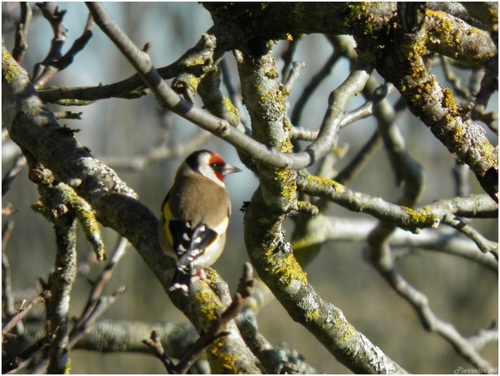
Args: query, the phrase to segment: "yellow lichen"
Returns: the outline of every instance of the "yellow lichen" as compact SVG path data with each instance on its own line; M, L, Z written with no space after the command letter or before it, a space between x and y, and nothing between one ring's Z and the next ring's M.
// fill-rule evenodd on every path
M220 338L215 344L211 346L207 352L211 368L212 373L217 374L235 374L239 373L237 365L238 359L236 354L229 353L225 351L224 342L225 338Z
M289 153L293 151L293 145L291 142L290 138L286 137L282 142L280 149L281 152L285 153Z
M279 74L274 70L272 70L267 72L266 73L266 77L273 79L279 78Z
M439 216L432 214L432 210L425 206L420 210L414 210L414 209L402 206L402 210L403 208L409 216L408 220L404 220L404 225L410 227L422 228L429 227L434 227L436 223L439 223Z
M196 91L198 87L199 83L199 78L193 75L188 75L187 85L188 83L189 87L191 87L193 91Z
M322 315L320 310L318 307L317 309L310 311L306 312L305 317L306 322L309 321L315 321L321 318Z
M8 84L11 84L14 78L18 76L20 74L18 65L15 62L12 57L5 48L4 48L2 52L2 70L7 71L4 75L5 78Z
M274 256L273 258L274 250L266 252L266 259L271 263L265 270L272 276L276 276L280 282L286 285L289 285L291 281L298 281L303 284L307 284L307 274L303 270L293 254L291 253L284 257L279 259L279 265L277 265Z
M307 212L313 215L317 215L319 212L319 211L318 207L314 205L309 202L305 201L297 201L297 207L298 211L302 211Z
M281 189L281 196L285 198L290 202L294 200L297 188L297 185L295 179L295 172L288 170L278 170L275 172L275 176L274 180L280 183Z
M349 342L355 335L356 337L356 331L354 327L348 323L345 322L341 320L338 320L338 323L340 323L343 330L342 339L345 342Z
M311 184L322 186L326 186L330 187L334 189L336 193L341 194L345 192L346 188L345 186L335 181L320 177L312 175L308 176L308 178Z
M444 88L443 91L443 107L447 108L449 112L448 113L452 116L458 116L460 115L460 111L458 106L453 95L453 94L452 90L448 88Z
M452 21L447 13L440 11L435 11L426 9L426 16L436 21L435 27L428 31L428 39L435 44L442 44L455 55L451 57L463 59L467 58L477 62L483 62L493 57L493 53L480 54L474 54L474 51L466 49L465 47L462 34L467 33L467 35L478 34L488 37L488 33L478 28L469 26L465 29Z
M191 67L202 66L206 64L206 58L202 55L198 54L188 58L186 61L186 65L187 67Z
M197 305L201 308L200 311L200 315L206 320L210 322L214 321L218 319L216 312L216 308L213 303L212 294L204 291L201 291L195 295L195 300L197 301Z
M231 101L228 97L224 97L225 110L227 115L227 119L231 125L236 126L239 124L240 120L240 116L238 111Z

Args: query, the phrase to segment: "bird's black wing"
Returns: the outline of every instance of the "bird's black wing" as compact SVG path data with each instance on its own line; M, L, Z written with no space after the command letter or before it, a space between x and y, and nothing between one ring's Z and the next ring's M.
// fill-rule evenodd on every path
M169 221L169 227L173 237L173 248L178 257L177 266L177 270L174 277L171 289L181 288L186 289L189 284L192 271L192 262L203 253L208 246L217 238L218 234L203 223L199 224L193 228L190 222L175 220Z

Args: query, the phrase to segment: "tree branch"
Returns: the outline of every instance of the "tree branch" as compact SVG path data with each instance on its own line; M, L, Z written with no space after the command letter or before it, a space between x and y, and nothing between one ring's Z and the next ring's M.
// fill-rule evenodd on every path
M20 5L21 11L21 15L20 20L17 25L15 37L15 45L12 52L13 58L19 63L21 63L25 53L26 53L28 47L27 40L27 36L31 22L32 16L32 10L30 4L27 2L21 2Z

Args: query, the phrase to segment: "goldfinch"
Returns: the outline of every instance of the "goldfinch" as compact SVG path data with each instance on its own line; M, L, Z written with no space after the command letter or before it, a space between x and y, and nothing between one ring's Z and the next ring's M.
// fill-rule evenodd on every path
M229 195L224 183L225 176L242 170L228 164L216 153L206 150L198 150L188 156L178 169L172 186L164 199L161 210L161 217L159 223L159 241L164 252L177 261L177 269L169 291L181 289L187 292L192 276L204 272L203 268L210 266L219 258L224 248L231 209Z

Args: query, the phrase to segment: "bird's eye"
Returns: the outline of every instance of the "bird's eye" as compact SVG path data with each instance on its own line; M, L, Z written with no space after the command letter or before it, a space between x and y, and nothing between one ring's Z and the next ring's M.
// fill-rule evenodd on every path
M220 163L214 163L210 164L210 167L216 171L221 171L223 169L224 165Z

